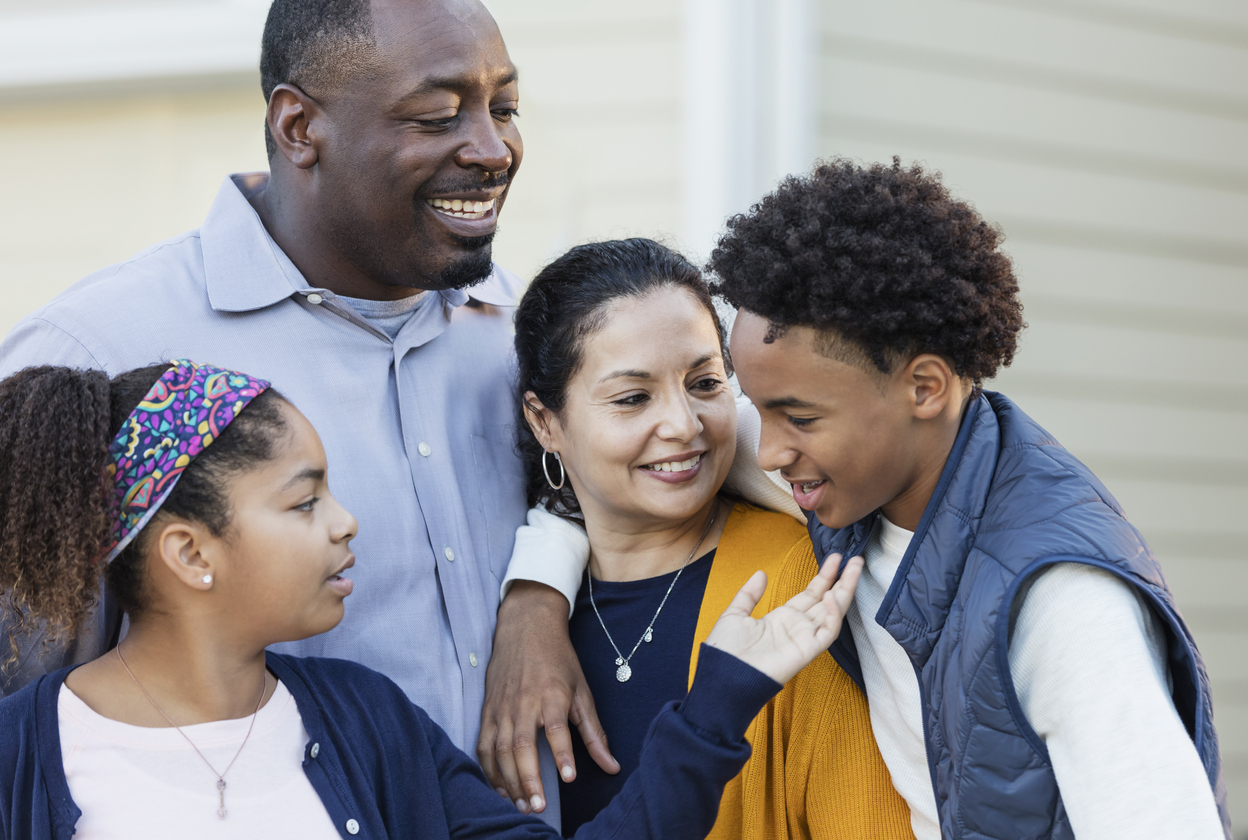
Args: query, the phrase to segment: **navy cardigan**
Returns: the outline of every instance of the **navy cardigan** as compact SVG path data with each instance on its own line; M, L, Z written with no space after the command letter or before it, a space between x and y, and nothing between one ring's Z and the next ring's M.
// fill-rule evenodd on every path
M292 657L269 652L268 666L294 696L309 738L304 751L303 768L344 840L371 838L411 838L415 840L557 838L559 833L535 817L523 815L490 787L476 762L451 743L445 733L388 678L360 665L342 660ZM740 771L751 751L743 732L765 703L781 688L775 681L722 651L703 647L694 685L683 702L666 705L649 731L640 766L608 808L575 834L575 838L702 839L715 822L723 786ZM71 798L62 763L57 710L59 690L70 667L45 676L0 702L0 840L69 840L81 812Z

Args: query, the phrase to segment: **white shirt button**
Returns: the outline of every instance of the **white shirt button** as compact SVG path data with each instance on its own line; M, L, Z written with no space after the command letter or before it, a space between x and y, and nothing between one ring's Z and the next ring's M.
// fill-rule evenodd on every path
M310 757L313 759L317 758L319 751L319 743L314 743L310 750Z
M345 825L347 832L352 835L358 834L360 829L359 823L354 819L349 819Z
M317 305L321 304L324 299L322 295L316 293L312 293L306 296L307 301L312 304Z
M418 450L421 455L427 457L431 454L431 448L426 442L421 442L418 446Z
M469 661L472 667L477 667L478 661L477 657L475 653L469 653Z
M448 561L454 561L455 557L454 553L452 548L448 546L444 550L444 554Z

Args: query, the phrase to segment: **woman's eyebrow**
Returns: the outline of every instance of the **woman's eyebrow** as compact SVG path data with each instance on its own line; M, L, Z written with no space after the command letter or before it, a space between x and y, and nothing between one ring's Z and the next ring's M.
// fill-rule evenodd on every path
M624 369L615 371L601 378L599 382L605 382L611 379L618 378L625 378L648 379L652 378L651 374L645 371L634 369Z

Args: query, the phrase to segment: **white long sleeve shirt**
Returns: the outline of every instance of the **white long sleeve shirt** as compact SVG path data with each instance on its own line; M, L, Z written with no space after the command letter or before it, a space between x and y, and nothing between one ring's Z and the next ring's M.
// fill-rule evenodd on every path
M1067 563L1042 572L1023 600L1009 651L1010 672L1026 719L1047 746L1064 805L1078 840L1106 840L1110 838L1220 840L1224 837L1213 795L1198 754L1172 703L1166 666L1165 635L1156 617L1125 582L1096 567ZM896 788L911 807L912 827L918 840L939 840L941 834L925 746L919 685L915 670L901 646L874 620L914 534L883 518L865 551L866 565L848 616L866 683L873 731Z

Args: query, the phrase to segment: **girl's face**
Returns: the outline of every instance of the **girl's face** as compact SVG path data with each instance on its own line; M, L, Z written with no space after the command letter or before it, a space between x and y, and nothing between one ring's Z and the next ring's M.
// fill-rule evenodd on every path
M736 411L716 330L707 309L688 290L666 286L643 296L618 299L608 306L604 326L584 340L582 365L570 383L562 418L544 410L550 432L547 448L559 453L589 525L633 532L682 521L698 512L720 488L730 469L735 448Z
M282 404L288 432L278 444L276 458L232 480L230 489L231 523L215 552L213 591L230 612L234 628L266 644L301 639L330 630L342 621L345 598L352 592L352 581L342 575L355 563L348 545L359 529L356 519L337 502L328 489L326 456L318 435L306 418L293 406Z

